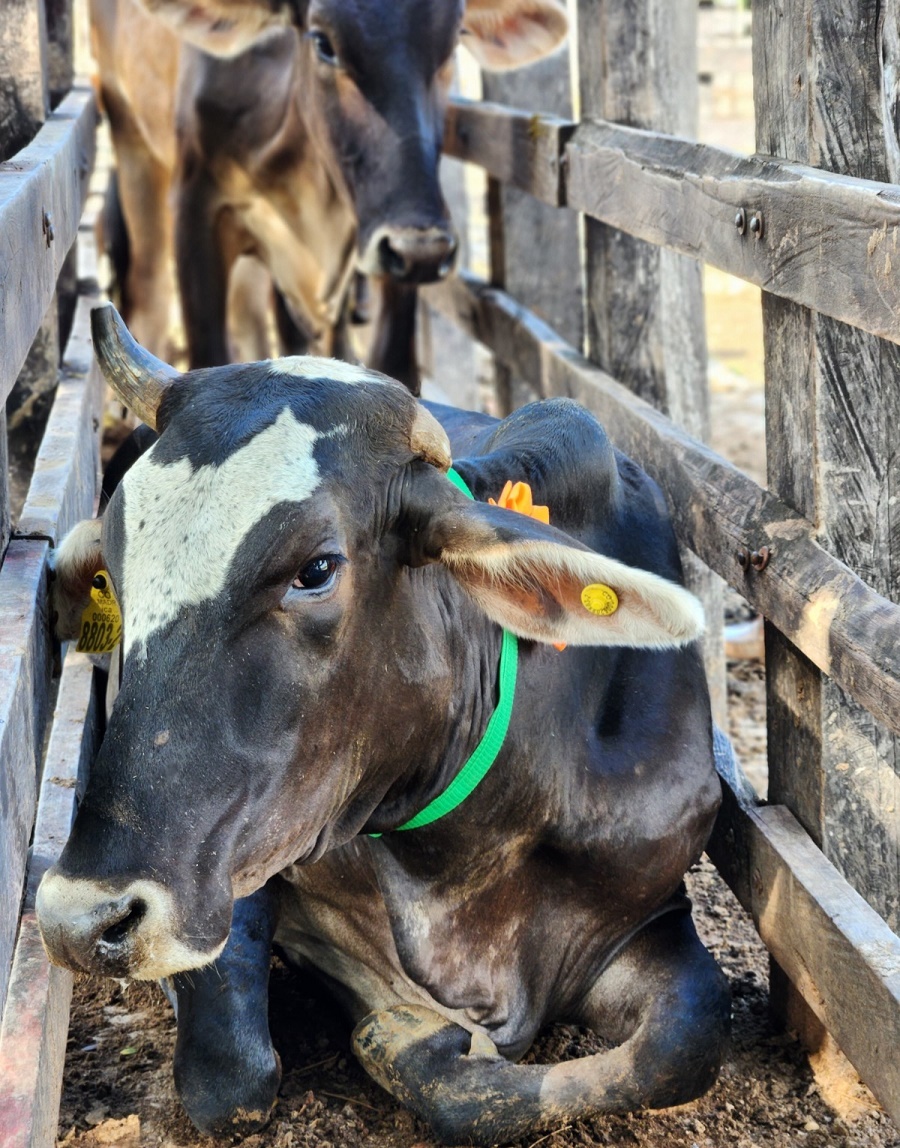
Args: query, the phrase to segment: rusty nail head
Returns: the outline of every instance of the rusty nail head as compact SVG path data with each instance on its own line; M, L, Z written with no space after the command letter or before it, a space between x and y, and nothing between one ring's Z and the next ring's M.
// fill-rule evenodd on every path
M52 216L44 209L42 216L42 229L48 248L53 241L55 237L52 219Z
M751 557L750 552L747 548L741 547L736 553L736 559L742 570L746 571L750 565Z
M753 552L750 556L750 563L756 571L760 571L764 570L768 563L771 555L770 549L766 546L762 546L758 550Z
M744 208L740 208L735 216L734 223L737 230L740 235L743 235L746 229L746 213Z
M756 239L761 239L764 231L764 224L762 212L758 211L752 215L749 224L749 229Z

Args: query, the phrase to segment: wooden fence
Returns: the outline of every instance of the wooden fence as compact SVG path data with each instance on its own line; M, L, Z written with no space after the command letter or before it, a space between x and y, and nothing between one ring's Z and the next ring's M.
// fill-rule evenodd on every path
M893 1118L900 1123L900 608L900 323L900 4L827 0L753 0L753 62L758 154L747 158L696 142L696 0L579 1L571 56L577 63L580 122L565 107L569 73L562 55L545 78L493 78L484 88L494 103L453 102L444 150L488 173L490 280L464 274L427 292L427 305L490 350L497 363L495 406L502 411L527 396L573 396L595 412L615 443L659 481L669 501L692 581L718 618L716 575L741 592L766 619L769 804L755 803L738 779L729 787L709 852L773 953L773 993L788 1020L812 1040L824 1024ZM763 489L703 444L709 418L700 265L702 260L763 288L768 489ZM521 234L521 192L572 221L553 233L529 216L531 243ZM722 715L723 655L718 641L706 650L716 709ZM582 278L583 336L559 297ZM557 251L575 243L576 258L560 265ZM570 328L565 338L538 315Z
M82 220L93 163L96 111L90 86L72 80L72 9L67 0L6 0L0 10L0 307L0 399L7 403L14 451L12 487L7 481L5 414L0 431L0 845L0 1142L6 1148L55 1144L72 975L47 965L34 918L34 896L41 874L54 860L68 836L81 770L93 753L96 730L92 667L83 655L67 653L60 673L48 630L48 553L73 523L94 513L98 488L102 385L92 361L88 312L98 293L92 228Z

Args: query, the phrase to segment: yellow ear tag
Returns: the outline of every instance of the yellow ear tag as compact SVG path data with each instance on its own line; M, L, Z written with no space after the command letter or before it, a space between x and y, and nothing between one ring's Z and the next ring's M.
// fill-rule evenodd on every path
M581 602L586 609L593 614L601 616L611 615L618 609L619 601L616 592L609 586L597 583L586 586L581 593Z
M120 611L108 572L100 569L94 576L90 593L90 602L82 614L80 634L75 651L96 654L111 653L118 644L121 638L122 620Z

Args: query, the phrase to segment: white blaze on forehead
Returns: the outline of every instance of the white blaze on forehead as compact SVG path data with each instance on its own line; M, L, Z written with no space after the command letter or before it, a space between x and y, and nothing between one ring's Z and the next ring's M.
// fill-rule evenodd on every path
M363 367L340 360L311 356L288 356L271 361L270 374L284 374L302 378L331 380L351 384L374 383L385 384L385 377Z
M321 478L312 452L318 439L347 431L342 427L323 433L300 421L286 408L273 423L217 466L206 465L194 470L187 459L164 465L155 460L156 445L138 460L123 480L125 552L123 566L124 654L175 618L181 607L212 600L222 592L231 563L250 530L279 502L306 500L318 486Z

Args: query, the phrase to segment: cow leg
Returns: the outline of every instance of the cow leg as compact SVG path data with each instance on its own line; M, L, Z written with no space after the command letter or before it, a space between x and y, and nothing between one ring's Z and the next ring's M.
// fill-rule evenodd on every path
M115 93L104 89L103 100L109 117L117 164L118 196L128 238L128 262L121 285L123 303L126 308L123 315L136 339L154 354L165 359L169 357L168 337L170 308L173 292L169 261L172 248L172 234L168 204L171 171L154 157L128 109Z
M218 204L215 185L200 161L183 162L176 197L177 204L175 238L176 267L187 343L190 369L224 365L230 361L227 333L227 312L229 276L237 251L224 241L229 227Z
M383 277L380 284L381 299L378 317L369 356L369 366L401 382L416 396L420 395L421 385L416 354L416 326L417 292L415 287L397 283L389 277Z
M231 930L224 951L213 965L169 978L168 989L174 990L177 1021L177 1037L174 1062L175 1085L181 1100L194 1124L203 1132L215 1136L251 1134L266 1122L275 1103L281 1076L281 1063L271 1043L268 1024L268 988L271 946L276 924L276 904L273 896L266 886L249 897L236 901Z
M399 1006L365 1017L354 1032L354 1048L364 1067L379 1083L429 1123L442 1142L485 1144L522 1137L584 1116L681 1104L703 1093L713 1083L722 1059L729 1029L730 999L726 980L697 937L689 916L670 914L647 927L614 960L589 993L576 1019L619 1043L611 1050L556 1065L516 1065L502 1058L485 1035L474 1035L425 1007Z

